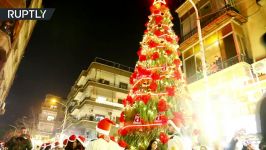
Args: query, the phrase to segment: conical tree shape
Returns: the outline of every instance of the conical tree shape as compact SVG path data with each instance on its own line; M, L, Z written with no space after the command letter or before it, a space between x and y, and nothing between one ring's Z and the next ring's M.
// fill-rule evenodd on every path
M181 62L179 58L178 45L178 38L172 29L173 23L171 22L172 17L168 8L166 5L164 0L156 0L150 8L151 14L149 17L149 21L146 25L147 27L138 54L139 58L134 71L130 79L130 83L132 87L127 97L123 102L125 108L121 115L120 121L124 126L119 130L120 138L120 145L128 145L129 148L139 150L146 149L152 139L159 139L161 144L159 145L161 149L166 149L168 137L167 134L167 121L172 118L177 126L184 125L184 117L191 116L191 111L188 103L190 99L182 76L181 67Z

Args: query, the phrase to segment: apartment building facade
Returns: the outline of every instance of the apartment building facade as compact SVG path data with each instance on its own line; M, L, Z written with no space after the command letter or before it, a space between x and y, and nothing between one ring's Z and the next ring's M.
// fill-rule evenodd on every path
M257 103L261 99L263 92L266 88L266 84L263 78L257 77L251 64L266 57L266 52L260 41L261 36L265 33L266 19L261 19L265 10L265 4L254 0L249 1L241 0L194 0L198 9L199 13L203 37L206 68L202 68L202 60L201 56L202 52L199 45L199 39L197 33L196 18L195 11L189 1L186 1L176 9L177 14L178 13L181 25L180 48L182 55L184 73L187 80L189 90L194 100L195 110L200 115L201 121L200 126L210 139L228 142L237 131L243 129L249 134L255 134L259 132L256 120L256 115L258 110ZM206 89L206 80L203 79L202 69L207 69L207 77L208 84ZM208 96L207 100L203 100L204 94L204 90L207 90ZM207 113L203 114L202 108L208 108ZM251 27L252 24L260 24L254 29L255 26ZM208 123L204 123L207 117L209 119Z
M38 117L37 126L37 131L35 135L33 135L33 140L35 145L40 145L43 143L48 142L52 142L58 140L59 140L61 131L62 131L62 127L64 118L64 113L66 108L62 105L59 103L64 103L64 100L60 97L51 94L47 94L41 106L40 112Z
M15 20L17 21L8 20L2 21L1 19L0 24L0 115L5 114L5 100L13 83L14 78L18 67L22 58L27 45L37 20ZM7 0L0 0L0 8L40 8L42 5L42 0L11 0L13 1Z
M112 127L111 134L115 133L119 126L119 120L120 114L123 108L122 100L126 97L129 90L130 89L129 78L133 70L132 68L110 61L99 58L96 58L89 66L87 70L83 70L73 86L68 96L68 103L67 101L68 109L67 122L65 130L65 135L67 136L74 133L82 135L90 139L96 138L96 133L95 129L97 122L104 118L110 118L117 125Z

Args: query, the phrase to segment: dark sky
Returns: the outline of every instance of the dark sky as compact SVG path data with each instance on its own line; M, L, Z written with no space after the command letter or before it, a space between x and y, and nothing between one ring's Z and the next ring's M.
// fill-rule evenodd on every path
M77 1L43 0L44 7L49 8L56 8L55 13L50 21L38 21L31 37L16 75L14 83L12 86L6 101L6 112L4 116L0 116L0 126L11 124L18 118L29 114L31 109L39 107L48 92L62 97L66 97L71 87L83 69L87 69L90 63L95 57L99 57L120 63L127 66L134 67L137 60L137 51L139 47L139 42L141 42L144 30L146 29L144 25L148 20L149 10L152 0L98 0L88 1L89 5L84 3L86 1ZM174 11L178 5L178 0L168 0L168 5L171 9L174 18L173 23L175 24L174 29L178 34L179 27L178 26L177 15Z

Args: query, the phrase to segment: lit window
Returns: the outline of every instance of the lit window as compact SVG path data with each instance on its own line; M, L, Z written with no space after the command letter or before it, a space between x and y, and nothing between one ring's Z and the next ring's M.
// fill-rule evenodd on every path
M53 116L48 116L47 119L47 121L51 121L55 120L55 117Z

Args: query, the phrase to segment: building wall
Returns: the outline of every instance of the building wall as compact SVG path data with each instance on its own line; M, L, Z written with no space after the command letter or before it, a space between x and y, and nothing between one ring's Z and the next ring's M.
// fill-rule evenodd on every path
M246 34L248 38L247 40L248 40L249 47L251 51L253 60L256 61L260 60L266 57L266 49L263 45L261 41L261 39L262 35L266 33L266 4L265 0L261 0L259 4L260 5L256 4L255 0L249 0L251 1L246 1L248 2L243 9L245 10L245 15L248 19L248 22L244 24L244 28L246 32Z
M95 127L98 121L104 118L109 118L118 124L119 117L123 107L122 103L122 99L126 97L129 89L130 89L129 79L131 72L96 62L92 62L92 63L87 70L83 70L71 90L68 96L68 104L70 109L68 117L67 130L65 134L67 135L73 132L82 134L90 138L95 138L96 134ZM113 128L111 132L116 132L117 128Z
M24 52L34 28L36 21L32 20L28 20L24 21L15 21L13 24L10 35L7 34L7 31L3 32L1 32L1 36L7 36L8 38L6 39L0 38L0 48L4 45L8 45L7 47L5 46L5 51L3 55L1 51L1 58L0 62L1 62L0 72L1 76L0 89L0 114L4 114L5 110L5 100L13 83L16 72L18 68L20 62L23 56ZM32 0L29 6L26 6L26 5L25 1L21 0L13 1L12 2L7 0L1 0L0 6L4 8L23 8L27 7L34 8L40 8L42 4L42 0ZM1 21L3 22L0 22L0 26L2 27L2 31L4 27L5 21Z
M211 141L219 140L225 143L229 141L239 129L245 129L248 134L259 133L256 122L257 105L262 96L262 91L266 89L265 80L255 79L254 73L252 72L250 59L257 60L266 57L265 52L260 41L261 36L265 33L265 5L258 6L255 0L247 1L240 0L230 1L225 1L239 14L229 18L220 15L214 16L225 4L223 0L210 0L211 7L206 7L205 16L209 16L205 23L204 16L201 20L205 52L205 56L207 65L208 79L208 85L205 84L201 70L201 61L199 45L197 34L194 12L189 2L186 2L177 9L181 23L181 41L180 45L183 61L183 69L187 78L188 83L188 88L193 98L193 102L195 113L199 115L199 126ZM201 9L208 5L203 4L208 0L203 0L199 1L195 0L201 16L202 16ZM222 59L220 68L214 57L216 55ZM230 39L226 39L230 35ZM205 90L207 95L205 98ZM216 28L209 28L213 26Z
M37 128L38 132L35 134L37 135L33 135L35 140L45 142L50 142L51 138L55 137L56 134L61 132L61 127L63 122L64 116L64 106L56 102L65 103L63 102L65 101L61 98L57 96L51 94L47 94L43 103L42 104L40 112L38 118ZM54 100L58 101L57 102L52 101Z

